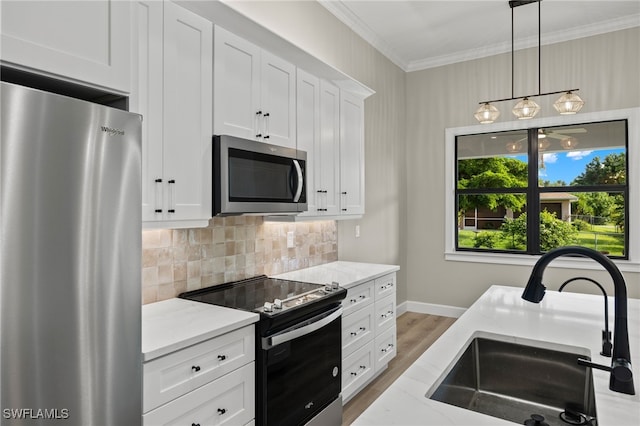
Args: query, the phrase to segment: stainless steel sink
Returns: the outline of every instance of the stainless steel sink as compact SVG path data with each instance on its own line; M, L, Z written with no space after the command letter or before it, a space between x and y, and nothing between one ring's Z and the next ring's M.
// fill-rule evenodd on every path
M523 344L476 336L470 343L461 356L431 389L425 394L428 398L470 410L522 424L535 416L541 415L549 425L583 424L596 425L597 421L592 374L590 369L577 364L577 358L590 359L586 350L582 353L575 353L541 347L536 345Z

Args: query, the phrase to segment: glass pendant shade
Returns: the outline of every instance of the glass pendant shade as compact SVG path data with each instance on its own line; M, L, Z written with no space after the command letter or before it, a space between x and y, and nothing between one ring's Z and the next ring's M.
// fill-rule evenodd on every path
M576 138L572 137L566 137L568 138L563 138L560 143L563 148L568 150L571 149L575 148L578 144L578 140Z
M574 114L578 112L584 106L584 102L579 96L575 94L570 91L568 91L561 96L555 101L553 105L556 110L562 115Z
M478 109L473 116L482 124L488 124L492 123L499 117L500 113L498 109L494 106L489 103L483 103Z
M540 106L535 102L525 97L519 102L515 105L512 111L515 116L519 119L530 119L534 117L540 110Z
M550 142L546 139L543 138L538 140L538 150L542 152L543 151L544 151L550 146Z
M508 152L513 153L519 152L522 148L522 143L519 141L512 141L514 142L509 142L506 144L506 148Z

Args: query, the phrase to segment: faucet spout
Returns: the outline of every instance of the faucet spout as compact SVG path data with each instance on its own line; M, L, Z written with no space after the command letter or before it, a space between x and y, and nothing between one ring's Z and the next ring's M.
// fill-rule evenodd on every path
M570 254L579 255L591 258L602 265L612 278L614 286L614 337L612 361L610 369L611 374L609 388L613 391L634 395L635 393L632 374L628 335L627 314L627 293L625 281L617 266L607 257L597 251L584 247L572 246L558 248L550 251L541 256L534 266L527 284L523 292L522 299L538 304L544 296L546 288L542 282L543 273L548 264L557 257Z

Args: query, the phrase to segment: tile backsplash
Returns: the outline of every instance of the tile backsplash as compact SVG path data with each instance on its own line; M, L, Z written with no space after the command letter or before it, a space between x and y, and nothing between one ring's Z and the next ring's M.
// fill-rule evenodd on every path
M321 221L294 223L266 222L259 216L237 216L211 219L207 228L145 230L142 234L142 300L144 304L172 298L183 292L263 274L271 275L326 263L337 260L337 226L335 221ZM290 231L294 233L295 248L287 248L287 235Z

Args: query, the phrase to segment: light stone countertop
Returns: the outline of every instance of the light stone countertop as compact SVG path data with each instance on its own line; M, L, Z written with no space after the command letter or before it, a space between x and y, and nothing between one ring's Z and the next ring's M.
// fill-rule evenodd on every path
M599 295L589 295L566 292L561 293L547 290L544 298L538 305L521 300L522 288L502 286L492 286L413 364L374 402L356 420L353 425L379 426L400 425L509 425L514 423L425 398L425 394L478 333L495 334L509 336L506 340L520 343L531 344L530 340L548 342L549 347L569 346L586 348L594 363L611 365L611 358L600 356L601 344L601 331L604 327L603 298ZM609 372L593 370L597 417L599 426L640 425L640 300L631 298L628 302L628 319L630 347L636 395L627 395L608 390ZM613 297L609 296L609 324L612 331L614 318Z
M147 362L153 359L257 322L259 318L259 314L204 303L177 298L173 298L164 301L148 304L142 306L142 344L143 362Z
M399 266L395 265L378 264L343 261L337 261L329 263L276 275L272 278L286 279L290 280L322 284L329 284L333 282L338 282L340 286L347 289L367 281L395 272L399 270Z

